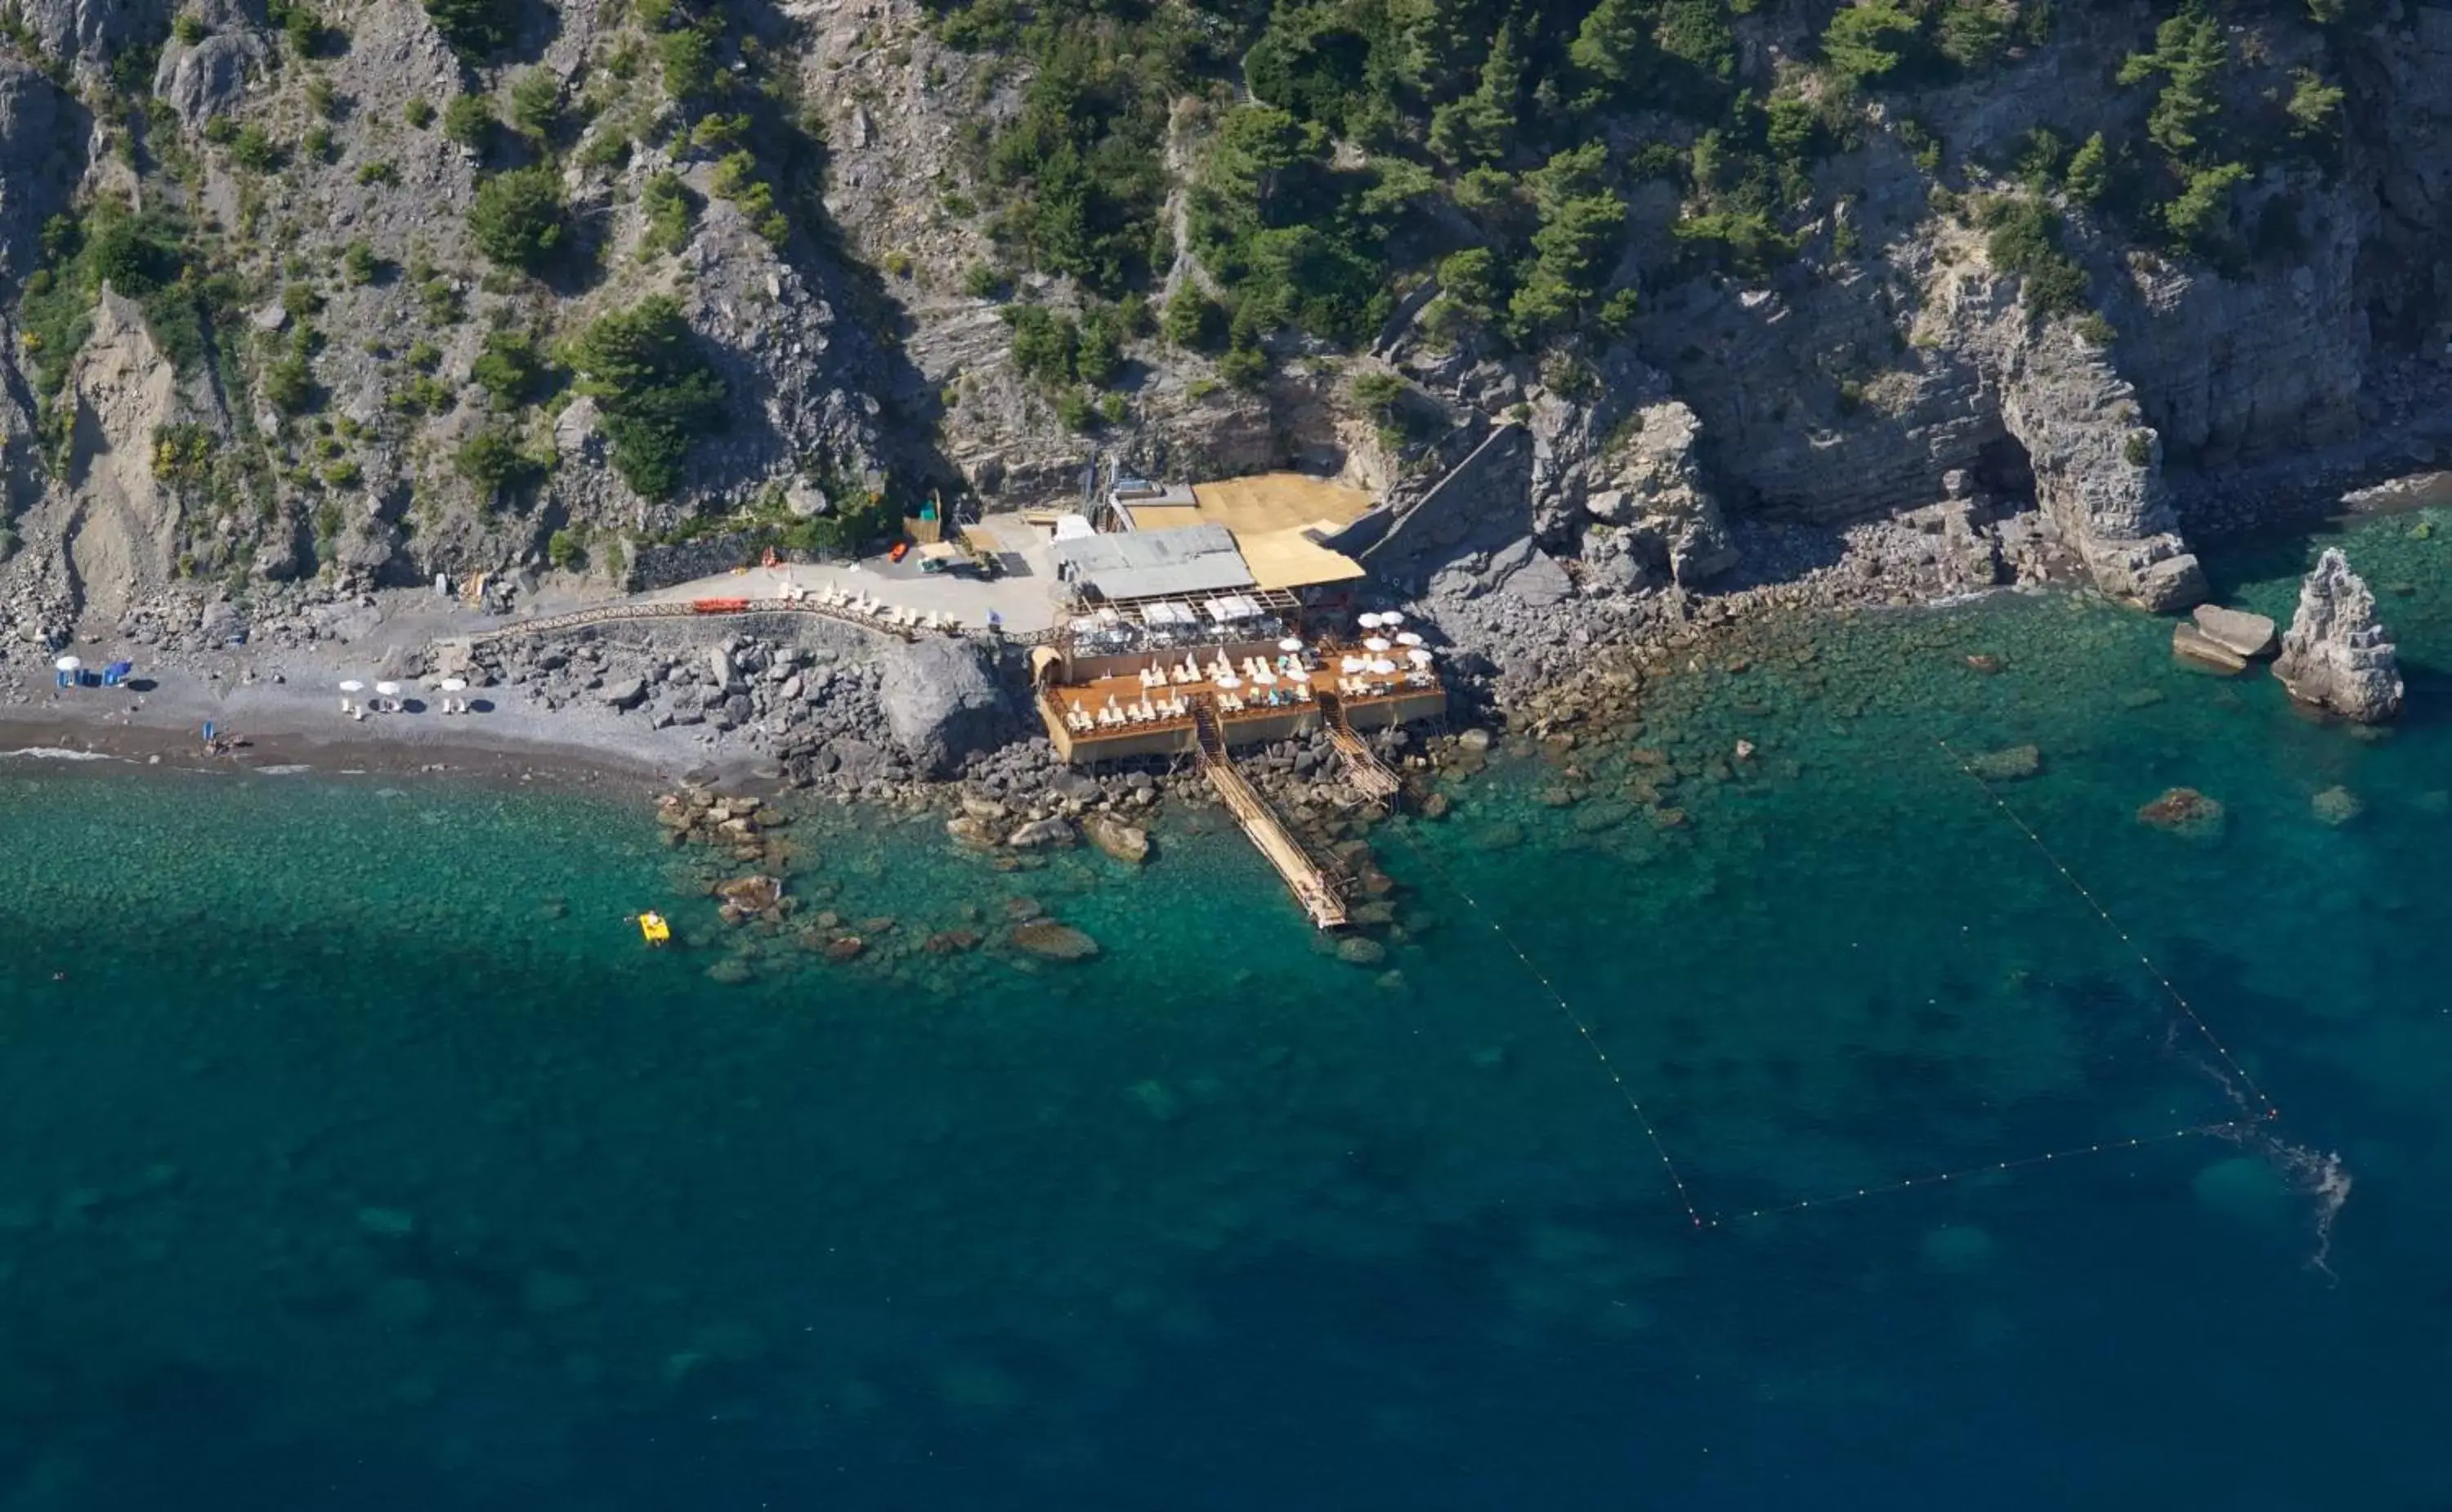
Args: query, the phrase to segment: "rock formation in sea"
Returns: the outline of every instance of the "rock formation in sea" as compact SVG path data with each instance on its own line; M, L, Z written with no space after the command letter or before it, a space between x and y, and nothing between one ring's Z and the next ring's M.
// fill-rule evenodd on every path
M2400 711L2404 690L2395 649L2379 619L2372 591L2349 567L2341 550L2328 548L2304 582L2294 619L2283 641L2275 671L2293 697L2361 723L2381 723L2392 719Z

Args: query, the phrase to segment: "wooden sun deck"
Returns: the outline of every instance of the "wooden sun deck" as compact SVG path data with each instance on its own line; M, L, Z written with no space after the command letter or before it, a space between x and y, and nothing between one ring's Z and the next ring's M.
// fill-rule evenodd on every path
M1213 677L1188 684L1171 682L1159 689L1145 688L1136 675L1122 674L1046 687L1038 700L1040 717L1060 756L1068 762L1090 762L1153 756L1191 755L1197 749L1195 716L1162 716L1155 720L1074 730L1063 720L1066 709L1077 706L1093 716L1113 698L1117 706L1136 705L1145 694L1156 703L1181 697L1190 706L1204 697L1218 700L1216 715L1227 746L1244 746L1307 736L1326 726L1335 730L1316 697L1273 706L1250 701L1256 690L1248 684L1231 691L1246 697L1242 710L1226 709ZM1446 710L1445 693L1439 685L1416 686L1399 682L1390 693L1333 695L1349 725L1376 730L1438 716Z
M1224 741L1215 701L1204 697L1192 702L1196 749L1202 769L1248 837L1283 878L1316 928L1323 930L1344 927L1350 920L1337 883L1282 826L1272 810L1234 766Z

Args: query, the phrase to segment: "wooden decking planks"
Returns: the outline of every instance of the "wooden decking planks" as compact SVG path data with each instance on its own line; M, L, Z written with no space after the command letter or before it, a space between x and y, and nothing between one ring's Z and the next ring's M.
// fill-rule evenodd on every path
M1340 928L1349 922L1343 900L1330 879L1281 824L1258 794L1234 766L1226 750L1214 707L1205 696L1195 704L1201 767L1248 837L1277 871L1318 929Z
M1378 800L1394 798L1402 789L1401 780L1391 771L1359 736L1346 717L1341 699L1335 695L1323 692L1318 698L1334 745L1345 761L1347 781L1366 797Z

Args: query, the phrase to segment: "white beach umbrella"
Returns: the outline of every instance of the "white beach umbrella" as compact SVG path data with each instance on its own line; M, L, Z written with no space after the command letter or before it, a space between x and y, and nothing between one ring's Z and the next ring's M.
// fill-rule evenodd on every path
M1394 638L1398 644L1410 647L1417 647L1423 644L1423 638L1418 633L1408 631L1397 634Z
M1375 629L1381 624L1381 617L1375 613L1362 613L1355 618L1357 625L1365 629Z
M400 684L393 681L378 681L374 690L379 697L395 697L401 692Z
M348 679L339 683L339 689L346 694L354 694L364 691L365 686L364 682L356 679Z
M444 678L438 685L441 692L454 694L464 691L467 686L466 679L454 677Z
M1348 675L1355 674L1365 670L1367 663L1363 658L1349 657L1342 658L1340 665L1342 672Z
M1415 648L1408 652L1409 658L1417 666L1428 666L1434 661L1434 656L1431 651L1421 648Z
M1278 643L1278 648L1281 652L1292 653L1300 652L1303 648L1303 641L1297 638L1288 637L1280 639Z
M63 655L55 659L55 670L62 672L75 672L81 669L81 659L75 657Z
M1375 653L1382 653L1391 649L1391 644L1386 638L1374 636L1366 639L1363 644L1366 650Z
M1218 676L1214 680L1218 688L1231 689L1241 686L1241 677L1230 673Z
M1395 673L1397 669L1396 665L1394 661L1384 658L1374 661L1371 665L1371 670L1375 674L1384 676Z
M1379 616L1379 621L1383 626L1394 627L1405 622L1405 616L1399 611L1384 611Z

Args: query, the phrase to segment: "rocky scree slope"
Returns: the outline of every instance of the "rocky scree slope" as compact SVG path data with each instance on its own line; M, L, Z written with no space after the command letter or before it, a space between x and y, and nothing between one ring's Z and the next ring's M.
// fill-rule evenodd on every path
M6 440L9 615L50 634L182 581L241 596L282 581L405 582L530 563L620 579L642 544L687 537L735 516L796 525L813 537L935 477L928 428L897 413L927 397L889 339L864 321L863 273L838 257L817 199L819 148L788 74L796 24L772 7L327 0L317 3L16 0L0 17L0 298L10 336L0 362L0 440Z

